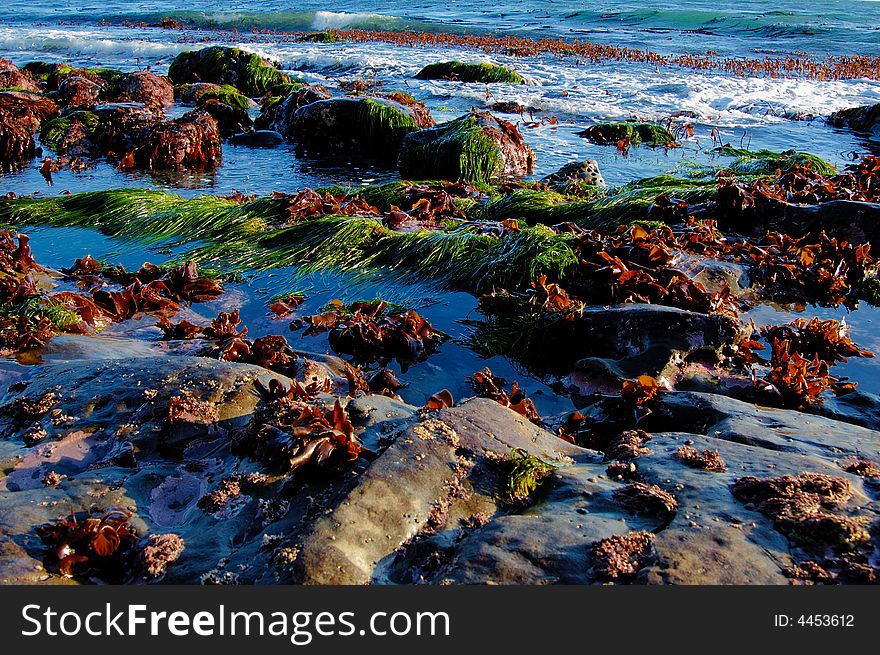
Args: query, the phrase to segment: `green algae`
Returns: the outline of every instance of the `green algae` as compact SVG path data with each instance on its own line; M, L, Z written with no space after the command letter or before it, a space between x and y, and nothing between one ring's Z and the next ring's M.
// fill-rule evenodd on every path
M443 79L471 83L492 83L527 84L526 80L516 71L501 65L486 63L465 63L458 61L449 61L426 65L417 73L416 78L422 80Z
M513 450L505 463L507 468L506 474L504 478L502 493L502 500L509 504L519 504L527 501L553 473L558 467L517 448Z
M302 42L323 43L333 43L345 41L332 31L320 31L318 32L313 32L305 34L297 38L297 40Z
M793 150L778 152L763 149L755 151L729 146L722 146L714 150L717 154L736 158L734 162L721 168L742 176L755 176L772 175L778 170L786 173L797 167L807 167L822 175L833 175L837 173L836 168L821 158L808 152L798 152Z
M478 117L472 113L452 121L414 133L404 140L401 148L398 164L402 177L414 179L438 178L454 181L489 184L499 181L504 173L503 159L498 143L485 133Z
M91 131L95 129L99 122L99 118L94 112L88 111L75 111L46 121L41 128L40 133L40 140L41 144L53 150L57 151L61 141L73 121L77 120L84 124L87 131Z
M253 96L260 96L268 92L277 85L289 82L289 78L276 68L266 63L259 55L236 48L220 46L213 46L197 51L188 51L178 54L169 67L168 76L175 84L195 82L207 82L219 84L230 84L246 95Z
M654 147L671 147L677 145L674 135L666 128L661 125L654 123L630 121L623 121L593 125L576 134L596 144L602 145L617 144L622 141L631 145L644 144Z

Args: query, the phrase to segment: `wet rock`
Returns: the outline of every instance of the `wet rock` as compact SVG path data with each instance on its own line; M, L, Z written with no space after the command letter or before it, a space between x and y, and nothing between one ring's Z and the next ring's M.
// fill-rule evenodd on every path
M51 100L40 95L15 91L1 91L0 96L0 165L16 164L30 160L36 154L36 146L33 135L43 121L58 113L57 105Z
M250 147L274 147L284 142L284 136L278 132L271 130L255 130L251 131L235 133L230 139L230 142L236 145L240 145Z
M641 426L650 432L673 430L702 434L780 453L796 453L832 459L862 452L876 452L880 441L880 432L835 419L792 410L763 407L722 395L697 392L662 393L651 405L652 412Z
M874 203L845 200L836 200L813 205L806 205L781 202L765 214L763 221L758 221L754 228L762 230L764 225L778 225L783 229L817 233L823 230L830 236L856 243L875 242L880 235L880 203Z
M607 186L601 174L598 164L595 160L587 160L579 162L572 162L565 165L557 171L541 180L544 183L556 187L564 187L571 182L584 182L592 186L603 187Z
M517 72L504 66L485 62L475 63L465 63L458 61L449 61L426 65L416 74L416 79L429 80L441 79L472 83L492 83L527 84L526 80Z
M151 128L143 143L137 145L133 150L133 165L154 170L164 169L178 169L211 170L219 166L222 160L221 143L221 131L217 122L210 113L204 109L197 109L176 120L158 123Z
M674 135L666 128L655 123L643 123L632 121L626 121L615 123L607 123L590 126L577 134L598 145L613 145L623 143L625 148L630 145L645 144L653 147L662 146L675 146L676 142Z
M190 104L201 105L210 101L217 101L246 112L258 104L228 84L195 83L174 86L174 98L184 104Z
M151 106L162 107L172 104L174 100L174 89L167 77L144 71L135 71L121 76L116 85L116 92L120 101L139 102Z
M337 98L312 102L296 110L293 117L293 137L297 144L312 152L329 154L338 153L351 153L383 160L395 160L400 144L406 135L418 129L418 123L413 112L402 105L388 100L362 97L358 98Z
M29 71L20 69L9 61L5 59L0 59L0 89L11 89L39 93L43 90L37 80Z
M177 55L169 67L168 75L172 82L176 84L204 82L216 84L230 84L248 96L261 96L271 90L272 87L289 81L286 75L255 53L249 53L241 49L221 46L212 46L196 51L187 51Z
M91 132L90 137L102 153L121 156L132 150L141 143L150 129L162 116L155 111L141 104L135 103L110 103L97 106L94 111L96 123Z
M0 112L16 120L31 133L37 132L42 122L58 114L59 109L56 103L49 98L38 94L16 91L0 91Z
M190 113L194 115L209 115L217 124L221 137L226 138L242 131L248 129L253 125L247 110L214 100L201 101L198 109Z
M331 95L325 88L319 85L308 85L291 92L285 97L272 98L264 105L260 114L255 121L255 126L261 130L273 130L279 132L287 139L292 141L294 137L294 116L297 110L316 101L331 99Z
M86 78L77 76L72 76L63 80L56 91L56 98L59 104L66 109L93 109L97 104L104 90L102 86Z
M522 350L523 363L543 371L574 372L569 379L571 387L584 395L597 390L593 379L614 380L610 385L619 389L619 380L632 378L644 374L660 377L671 375L682 362L696 360L717 361L717 353L723 347L741 339L750 333L750 328L737 320L719 315L707 315L659 305L620 305L609 308L587 308L576 321L555 321L546 326L543 341L529 340L528 347Z
M290 569L293 581L305 583L362 584L382 575L398 547L447 513L462 485L471 487L464 479L473 466L458 459L472 457L479 460L488 451L505 458L513 448L521 448L529 453L551 459L585 452L545 432L514 412L492 401L476 399L457 407L446 409L403 431L360 476L355 487L314 522L298 542L298 554ZM475 503L484 511L493 512L497 502L490 495ZM490 472L483 481L489 484Z
M408 135L401 145L398 167L402 176L411 179L442 179L456 181L496 183L505 178L521 176L531 172L535 161L535 155L515 126L486 112L474 111L455 120Z
M0 109L0 166L20 163L28 161L36 155L36 146L32 132L14 116Z
M857 132L868 134L870 139L880 141L880 102L878 104L849 108L835 112L828 117L827 121L829 125L836 127L845 127Z

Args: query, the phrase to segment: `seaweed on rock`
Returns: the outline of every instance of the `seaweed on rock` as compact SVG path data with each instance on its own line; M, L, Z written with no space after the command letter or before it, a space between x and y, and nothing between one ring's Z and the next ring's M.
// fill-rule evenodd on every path
M452 121L411 134L402 142L398 166L402 176L411 179L442 179L487 184L495 183L506 177L525 175L532 170L535 156L531 148L527 146L517 128L512 124L488 113L475 111Z
M454 61L441 62L425 66L417 74L415 78L425 80L442 79L470 83L488 83L527 84L526 80L517 72L507 67L501 65L483 62L473 63L466 63Z
M236 48L220 46L213 46L195 51L186 51L177 55L169 67L168 76L175 84L201 82L232 85L243 93L250 96L260 96L271 90L275 85L290 81L287 76L258 55Z

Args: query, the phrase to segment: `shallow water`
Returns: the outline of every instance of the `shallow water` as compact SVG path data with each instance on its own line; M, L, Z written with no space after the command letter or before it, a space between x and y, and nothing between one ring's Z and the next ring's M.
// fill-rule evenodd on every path
M485 86L411 79L424 64L444 59L489 60L514 66L533 83L528 86L492 85L490 102L513 100L534 109L534 117L556 116L558 125L521 129L539 157L533 177L542 177L572 160L596 159L607 182L612 186L663 172L685 172L695 164L715 164L713 130L722 142L753 148L808 150L840 166L879 149L879 145L827 126L822 119L836 109L880 101L880 82L867 80L832 81L737 78L718 73L613 62L590 64L551 56L516 58L451 48L402 48L386 44L298 43L282 37L246 33L252 27L293 31L331 28L402 29L473 32L508 31L533 36L573 37L670 53L715 51L733 57L796 52L876 55L880 49L880 2L787 2L772 12L759 0L740 1L735 9L718 10L715 3L692 0L674 3L605 1L586 11L578 1L542 2L515 0L504 4L479 2L346 2L349 13L327 12L325 3L306 0L293 12L285 2L262 2L260 12L239 12L229 0L189 2L187 12L175 11L173 2L101 2L25 2L13 0L0 24L0 55L21 64L33 59L165 72L173 57L206 35L278 60L286 72L334 89L338 79L376 78L388 89L405 89L426 103L439 123L487 102ZM39 159L19 171L0 173L0 194L54 194L123 187L169 188L182 195L241 193L258 195L335 184L355 186L398 179L394 169L343 160L327 162L308 159L287 144L270 150L223 145L224 164L212 174L161 176L119 172L104 162L83 173L55 173L51 186L38 171ZM502 377L524 379L524 374L499 357L485 363L460 343L468 328L461 321L475 317L473 296L444 293L418 285L384 285L340 275L325 274L300 280L310 297L301 310L310 313L336 297L347 301L381 295L392 301L410 303L452 338L432 358L408 371L404 399L419 404L438 388L449 387L457 398L467 393L463 377L487 364ZM145 260L164 262L174 251L113 240L86 229L29 228L37 260L53 267L65 266L87 252L135 267ZM657 120L685 112L697 137L677 150L634 148L625 157L612 148L591 145L575 133L595 121L637 117ZM253 336L281 332L306 349L326 350L326 341L318 338L300 341L287 331L287 323L266 317L266 299L287 289L288 272L278 271L256 275L232 289ZM876 309L863 308L846 316L857 343L880 352ZM156 21L169 15L206 31L180 31L99 25L98 20ZM867 391L879 393L878 360L862 360L839 367ZM525 383L543 414L558 413L570 405L536 379ZM751 312L758 324L791 318L770 307ZM845 310L810 310L809 314L841 318ZM798 113L813 115L813 120L792 121L781 116ZM209 30L216 27L241 29L241 34ZM198 308L209 316L214 305Z

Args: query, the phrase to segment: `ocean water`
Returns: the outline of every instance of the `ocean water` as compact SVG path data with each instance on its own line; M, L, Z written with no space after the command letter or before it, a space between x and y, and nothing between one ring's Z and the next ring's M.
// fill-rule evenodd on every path
M533 83L527 86L492 85L490 102L511 100L529 106L534 118L557 117L557 124L521 129L539 157L534 177L542 177L572 160L596 159L608 184L615 185L664 172L684 172L695 164L718 163L711 150L716 141L753 148L808 150L840 166L880 149L880 145L825 125L825 116L844 107L880 102L880 82L866 79L840 81L733 77L723 73L622 62L588 63L552 56L518 58L450 47L400 47L383 43L301 43L273 32L351 28L530 36L606 43L668 54L715 52L727 58L757 58L805 52L813 56L880 55L880 2L873 0L782 1L742 0L731 8L703 0L582 3L571 0L507 0L503 3L480 0L355 1L346 3L265 1L248 10L229 0L189 0L184 11L176 1L6 0L0 22L0 55L20 64L34 59L164 72L177 52L219 42L240 46L276 60L285 71L334 90L339 80L377 79L388 89L405 89L427 104L438 123L487 104L486 86L415 80L413 75L425 64L445 59L486 60L513 66ZM40 174L38 159L20 170L0 172L0 192L55 194L118 187L168 188L182 195L238 192L259 194L335 184L369 184L398 178L395 170L367 162L309 160L289 146L260 151L224 144L224 164L213 174L160 176L121 173L105 162L86 172L58 172L50 186ZM625 157L612 148L591 145L575 133L593 122L634 117L660 121L675 114L693 125L695 137L676 150L633 148ZM35 231L34 248L39 260L56 267L88 252L136 264L145 259L161 261L167 252L106 239L89 230L59 231L47 228ZM412 401L445 385L462 394L463 376L486 364L454 341L435 357L410 371ZM443 294L417 287L382 289L396 300L418 299L428 316L455 337L465 334L460 321L473 314L475 300L463 294ZM273 292L278 278L267 273L237 288L254 335L280 329L266 321L264 299ZM375 295L376 289L362 289L343 277L325 276L313 281L312 310L330 298ZM847 319L865 346L878 341L874 310L862 309ZM559 410L559 400L537 380L526 382L543 412ZM855 370L864 390L880 392L876 364L860 362ZM120 26L121 21L155 23L168 16L192 28L185 31ZM507 377L521 377L509 362L492 361L493 370ZM840 318L843 311L820 313ZM505 116L516 123L524 117Z

